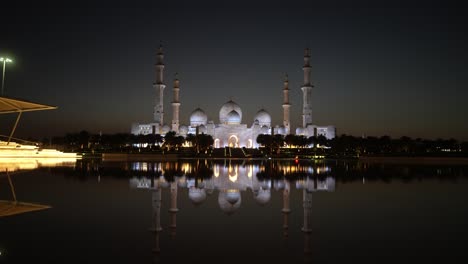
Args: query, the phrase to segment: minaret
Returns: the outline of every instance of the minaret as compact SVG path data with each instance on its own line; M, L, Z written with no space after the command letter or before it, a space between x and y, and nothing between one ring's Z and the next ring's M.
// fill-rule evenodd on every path
M172 124L172 131L176 132L178 135L179 129L179 109L180 105L179 96L179 81L177 77L177 72L175 75L173 92L172 113L173 113Z
M312 124L312 115L311 94L313 86L311 85L310 78L311 71L310 60L310 52L308 48L305 49L304 60L304 64L303 68L304 74L304 83L302 87L301 88L303 92L303 127L306 128L308 124Z
M290 132L290 112L289 107L290 109L289 98L288 78L288 77L287 73L285 76L283 92L283 106L282 104L283 110L283 126L285 127L286 133L287 134L291 133Z
M163 55L162 45L160 44L157 55L157 62L155 66L156 74L155 79L155 83L153 83L153 86L155 90L156 94L155 100L154 115L154 119L155 123L158 123L162 128L163 122L164 113L163 106L163 100L164 90L165 86L163 77L164 69L165 66L163 62L164 54Z

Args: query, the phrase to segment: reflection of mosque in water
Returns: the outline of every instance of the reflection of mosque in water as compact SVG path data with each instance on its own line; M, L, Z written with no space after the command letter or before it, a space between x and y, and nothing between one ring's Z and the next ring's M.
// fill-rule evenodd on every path
M196 205L203 203L206 199L216 191L218 192L218 203L221 210L229 215L239 209L242 201L242 192L251 192L256 202L260 205L265 205L271 200L272 189L282 194L283 207L281 211L283 222L283 236L288 237L290 206L290 192L292 187L302 190L303 216L302 231L304 235L304 253L310 253L310 236L312 231L310 222L312 206L312 193L319 191L335 191L335 178L330 175L330 168L324 165L303 167L278 163L256 164L214 164L210 165L205 162L198 161L197 163L133 163L132 167L133 171L143 172L148 176L130 178L130 187L140 189L148 189L152 191L153 225L151 229L155 235L155 247L153 251L157 254L160 250L159 243L159 237L162 230L160 217L161 213L161 194L163 189L170 189L170 205L169 212L171 216L170 227L171 235L175 236L176 227L177 203L178 188L188 188L188 198Z

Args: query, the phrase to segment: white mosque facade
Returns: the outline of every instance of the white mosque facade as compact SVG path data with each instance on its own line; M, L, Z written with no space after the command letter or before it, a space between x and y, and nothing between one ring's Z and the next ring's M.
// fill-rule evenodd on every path
M209 119L206 113L200 108L193 110L190 116L189 124L185 125L179 123L179 111L181 103L179 99L180 84L176 74L173 87L172 116L172 121L170 125L164 123L164 112L163 101L165 85L164 82L164 65L163 60L164 56L161 45L157 55L157 62L155 66L156 77L153 86L156 94L154 112L154 122L150 123L136 123L132 124L131 133L136 135L159 134L163 135L170 131L175 131L178 135L185 136L191 134L204 133L212 136L214 140L214 147L218 148L223 147L237 147L258 148L259 146L256 141L259 134L277 134L286 135L295 132L291 130L290 121L290 109L288 79L287 74L285 78L283 90L283 124L274 126L273 127L270 114L264 109L258 110L250 124L242 123L242 108L235 102L230 100L221 106L219 113L219 123ZM302 135L308 137L322 135L329 139L335 138L336 132L335 126L317 126L312 123L312 110L311 97L313 86L310 80L310 51L306 48L304 58L304 83L301 88L303 92L303 121L302 126L295 129L296 135Z

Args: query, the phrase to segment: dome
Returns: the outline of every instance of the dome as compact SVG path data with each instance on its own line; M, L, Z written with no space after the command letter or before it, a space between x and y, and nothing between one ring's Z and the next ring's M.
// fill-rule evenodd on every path
M258 120L258 121L261 126L265 125L267 126L271 126L271 118L270 114L263 109L260 109L256 114L254 118L254 122Z
M168 133L171 129L168 125L164 125L162 128L162 134L164 134Z
M179 179L178 183L178 187L182 188L186 188L187 186L187 181L180 181Z
M189 198L194 204L198 205L205 201L206 197L206 193L204 189L196 188L197 187L192 187L190 188L189 189Z
M300 127L299 126L296 130L296 135L304 135L304 128Z
M242 118L242 111L239 105L238 105L234 102L231 100L227 102L221 107L219 114L220 123L225 124L227 121L227 117L230 112L233 111L237 112L239 116L239 123L241 122Z
M238 190L229 190L227 191L220 191L218 197L218 203L222 211L228 214L231 214L235 212L240 206L241 202L241 198L240 191Z
M197 108L191 113L190 120L190 124L193 128L194 127L201 125L206 125L207 121L207 116L203 110L199 108Z
M255 199L258 204L263 205L267 204L270 200L271 196L271 193L269 189L260 189L255 195Z
M278 129L278 134L285 135L286 134L286 130L284 126L280 126Z
M266 189L270 189L271 187L271 182L266 180L265 180L261 182L261 188Z
M225 197L228 202L232 205L236 204L241 198L240 191L238 190L227 190L229 191L225 192Z
M268 127L264 125L263 127L262 125L260 132L263 134L268 134L269 132L269 131Z
M274 184L275 189L278 190L283 190L285 188L285 184L284 181L276 181Z
M200 125L198 128L198 133L201 133L199 134L204 133L206 134L207 129L206 128L204 125Z
M158 186L162 188L168 188L170 185L170 183L166 181L164 177L162 176L161 175L158 181Z
M241 120L239 113L234 110L232 110L232 111L228 113L226 122L229 124L240 124Z
M181 125L179 128L179 133L182 134L187 134L188 132L188 127L184 125Z

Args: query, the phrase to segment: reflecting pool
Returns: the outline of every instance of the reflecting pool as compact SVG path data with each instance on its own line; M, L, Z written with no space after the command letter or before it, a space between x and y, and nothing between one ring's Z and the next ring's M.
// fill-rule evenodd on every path
M170 162L103 163L95 160L49 165L39 164L30 168L5 169L0 175L0 201L14 200L47 206L45 210L25 212L7 216L5 206L0 208L0 262L15 263L30 261L61 263L178 263L187 262L208 263L345 263L414 263L434 261L444 262L468 256L467 236L468 232L468 165L432 165L367 163L355 161L289 162L253 162L230 160L202 160Z

